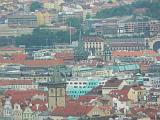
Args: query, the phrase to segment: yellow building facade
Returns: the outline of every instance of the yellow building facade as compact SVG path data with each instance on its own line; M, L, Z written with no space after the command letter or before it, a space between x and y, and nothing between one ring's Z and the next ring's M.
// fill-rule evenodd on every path
M53 15L47 12L37 12L36 14L37 18L37 22L39 26L42 25L47 25L51 24L51 23L53 19Z
M141 89L137 89L131 88L128 93L128 98L134 102L138 102L144 99L145 90L140 88Z
M55 8L55 4L51 2L46 2L48 3L44 3L44 8L49 10L50 9L54 9Z
M62 0L57 0L53 2L47 2L43 4L44 8L49 10L53 9L60 10L61 8L61 4L65 2Z

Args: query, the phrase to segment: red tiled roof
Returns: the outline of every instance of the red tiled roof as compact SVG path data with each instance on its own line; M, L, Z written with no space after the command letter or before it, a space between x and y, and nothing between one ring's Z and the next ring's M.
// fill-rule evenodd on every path
M34 90L19 90L21 91L15 90L9 90L5 92L4 95L7 96L11 97L11 101L13 104L16 103L22 102L23 103L27 100L31 100L31 98L35 95L42 95L47 96L47 93L42 91Z
M143 90L141 86L137 85L133 85L131 88L136 91L141 90Z
M7 58L4 58L1 54L0 59L0 63L3 63L1 64L5 63L8 64L6 63L10 64L8 63L19 64L26 65L30 67L47 67L55 65L64 64L63 58L65 61L65 59L69 59L69 60L73 58L73 56L72 55L68 53L63 53L55 55L57 56L57 59L51 60L26 60L27 56L26 54L22 53L15 53L13 54L6 59Z
M114 57L138 57L148 55L152 56L152 55L156 54L156 52L152 50L142 50L140 51L113 51L112 54Z
M34 105L31 107L32 111L37 111L37 110L42 112L47 110L48 109L46 105L44 104L42 104L38 106Z
M38 110L42 112L47 110L48 109L46 105L42 104L44 105L40 105L38 108Z
M34 105L31 107L32 111L37 111L37 107L38 106Z
M156 113L157 115L158 110L151 108L147 108L144 110L144 114L145 112L151 119L155 119Z
M104 111L107 110L112 110L112 106L99 106L97 107Z
M132 108L131 109L131 113L135 114L139 112L143 112L144 113L152 119L154 120L156 115L158 111L158 110L152 108L138 107L137 106Z
M47 67L55 65L63 64L65 62L61 59L56 59L58 60L26 60L24 61L24 65L31 67Z
M0 86L14 85L32 85L33 80L0 80Z
M57 53L55 54L55 58L58 59L69 60L73 60L74 59L74 55L71 53L66 52L62 53Z
M64 61L62 59L52 60L21 60L23 59L15 60L6 60L2 59L4 60L0 60L0 63L12 63L21 64L25 65L29 67L47 67L55 65L64 64Z
M24 51L24 49L23 48L13 47L0 47L0 51Z
M109 95L113 97L115 97L119 99L121 101L128 101L129 99L128 98L128 94L129 90L114 90L110 91Z
M160 56L157 56L156 59L158 61L160 61Z
M109 92L109 94L116 95L123 95L127 96L129 91L130 90L113 90Z
M88 106L82 105L79 103L74 102L74 104L72 101L70 104L69 102L65 108L63 107L58 107L53 110L53 115L66 116L82 116L86 115L90 112L93 107L92 106Z
M98 97L96 96L91 96L87 95L85 96L80 96L78 99L78 101L83 103L88 102L89 102L94 99Z
M17 53L19 54L12 54L12 58L17 61L24 61L26 59L27 55L22 53Z

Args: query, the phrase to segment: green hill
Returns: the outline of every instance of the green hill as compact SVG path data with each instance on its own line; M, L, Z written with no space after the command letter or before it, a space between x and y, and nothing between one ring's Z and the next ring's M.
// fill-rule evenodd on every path
M96 17L97 18L107 18L117 16L123 16L132 15L136 14L133 12L137 9L144 8L146 9L146 12L142 13L144 16L152 17L150 18L160 19L160 0L156 1L153 0L152 2L149 0L150 1L144 0L146 1L139 1L135 2L130 5L125 5L113 8L108 9L104 9L97 12Z

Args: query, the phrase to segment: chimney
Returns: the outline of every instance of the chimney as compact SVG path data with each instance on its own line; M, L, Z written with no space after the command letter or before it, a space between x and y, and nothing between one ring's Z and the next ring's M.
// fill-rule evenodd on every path
M39 104L36 104L36 110L40 109L39 108Z

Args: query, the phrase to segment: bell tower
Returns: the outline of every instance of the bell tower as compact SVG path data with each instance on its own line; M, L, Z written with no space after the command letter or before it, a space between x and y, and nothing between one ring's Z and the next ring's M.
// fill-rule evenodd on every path
M48 85L48 100L49 110L51 111L57 107L65 107L66 103L65 102L66 88L66 83L52 83L54 84L50 83Z
M107 62L111 61L112 59L112 54L111 49L108 44L107 46L106 44L104 51L104 61Z
M66 93L66 79L62 76L65 76L64 73L65 75L64 71L64 67L60 66L55 66L51 68L52 73L50 74L52 74L52 78L51 80L47 82L48 90L48 103L49 111L51 111L57 107L65 107L66 105L66 99L65 101Z
M71 77L72 75L72 69L67 67L68 66L62 65L58 65L54 66L51 66L53 67L49 68L49 73L47 74L51 75L51 80L50 78L47 82L39 83L39 85L40 89L44 89L43 90L47 87L48 93L48 109L51 113L56 107L65 107L66 105L66 85L67 81L66 83L67 78Z
M49 69L49 74L51 75L51 79L49 80L45 83L40 83L40 87L47 87L48 89L48 109L51 113L56 107L65 107L66 105L66 80L68 76L69 78L72 74L72 73L71 69L70 69L64 65L56 65L58 66L54 66L50 68Z

